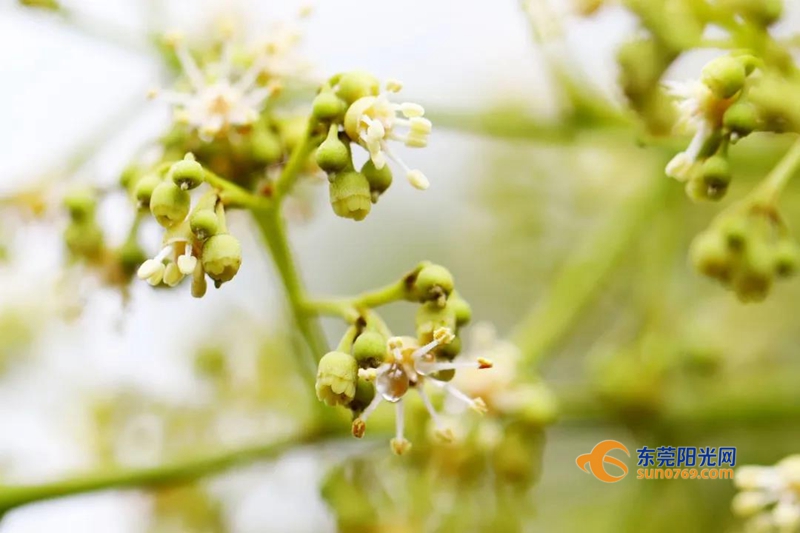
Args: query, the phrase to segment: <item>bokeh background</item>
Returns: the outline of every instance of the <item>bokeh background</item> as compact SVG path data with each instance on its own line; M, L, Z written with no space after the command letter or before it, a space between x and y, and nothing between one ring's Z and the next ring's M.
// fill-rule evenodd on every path
M530 531L733 531L741 529L728 510L734 487L726 481L623 482L607 486L575 468L575 457L605 439L621 440L631 451L642 445L739 446L739 463L771 463L798 450L800 395L797 391L797 282L783 283L764 304L746 306L693 271L686 260L689 241L709 222L717 207L691 204L661 170L677 145L643 145L635 127L606 129L563 120L563 91L548 68L547 52L532 39L529 22L517 2L326 0L305 23L304 51L323 74L357 67L405 82L404 94L452 127L436 127L429 149L407 155L433 182L426 194L398 184L364 224L332 217L323 187L297 208L290 235L310 291L323 294L348 294L386 283L424 258L448 265L480 321L490 321L506 336L535 304L580 293L582 280L568 278L571 267L622 237L609 274L597 264L602 281L559 339L546 347L540 372L562 400L562 419L547 431L542 477L530 496ZM102 423L122 412L142 415L104 449L109 456L147 464L150 440L165 437L156 413L202 412L213 399L208 381L197 376L197 354L220 347L236 356L239 374L250 375L267 343L274 347L286 329L280 288L246 216L230 216L245 244L243 268L235 281L197 301L185 291L157 291L135 282L127 299L75 271L64 272L60 219L32 220L3 214L0 230L8 258L0 267L0 479L5 482L40 482L95 464ZM293 19L300 2L72 0L73 26L4 1L0 13L0 189L5 195L40 182L58 188L66 182L114 185L128 160L169 121L166 107L145 100L146 90L164 79L164 70L147 41L148 34L176 27L200 37L219 15L247 14L243 26L255 36L273 21ZM10 513L0 524L0 533L59 531L137 532L150 531L314 532L335 530L335 521L319 494L319 483L330 461L358 448L304 452L214 478L208 487L217 501L204 526L154 520L160 501L138 492L96 494L32 506ZM616 84L615 48L635 30L634 19L613 6L590 19L566 18L566 47L586 89L624 109ZM218 438L236 442L292 429L292 399L278 388L267 395L276 407L219 412ZM730 196L737 197L768 171L783 144L771 139L741 143L741 178ZM121 198L103 205L102 220L121 239L132 215ZM707 55L700 53L682 60L668 77L696 76ZM628 213L629 202L655 187L664 189L643 212ZM800 195L792 188L785 201L790 225L800 212ZM392 307L386 317L399 328L413 324L408 314ZM547 128L502 128L522 116ZM790 15L778 31L791 31L799 6L787 1ZM340 324L325 322L331 339L342 333ZM470 127L476 115L493 128ZM102 143L102 148L86 161L81 156ZM155 249L159 233L153 231L148 244ZM552 5L567 13L568 1Z

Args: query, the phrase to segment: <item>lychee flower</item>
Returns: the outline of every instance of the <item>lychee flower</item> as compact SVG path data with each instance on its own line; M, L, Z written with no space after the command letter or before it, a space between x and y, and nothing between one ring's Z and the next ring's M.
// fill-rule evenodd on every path
M357 361L349 353L334 351L326 354L319 362L318 371L315 387L317 398L330 406L341 405L347 405L353 398L355 394L358 371Z
M178 285L184 277L192 274L198 266L198 258L194 255L193 244L186 238L176 238L167 241L162 249L155 257L144 262L137 271L137 275L140 279L145 280L153 287L163 283L171 287Z
M482 399L469 397L448 382L436 379L435 372L447 370L455 370L467 368L484 369L492 367L492 362L485 359L467 362L436 361L433 351L439 346L450 343L455 337L448 328L439 328L434 333L434 338L430 343L420 346L416 339L409 337L393 337L387 340L388 355L385 361L376 369L362 369L359 373L362 378L373 380L376 388L376 394L373 400L353 423L353 434L357 437L363 437L367 419L383 401L395 404L396 414L396 436L391 442L392 450L400 456L411 447L404 435L404 396L412 388L416 390L435 424L438 435L445 440L452 440L452 432L446 428L424 389L425 383L430 383L442 389L451 396L479 413L486 412L486 406Z
M697 80L689 80L685 82L669 82L666 86L670 95L677 99L676 105L679 113L678 126L695 132L687 149L677 154L668 164L666 168L666 175L680 181L687 181L692 167L699 159L703 146L721 121L722 114L717 112L719 100L705 84Z
M741 491L733 498L732 507L734 514L751 519L751 524L764 530L795 531L800 525L800 456L788 456L773 467L753 466L742 466L736 470L734 483Z
M428 188L429 182L421 171L409 168L390 148L389 141L401 142L409 147L418 148L427 146L428 138L432 128L432 123L424 117L424 110L422 106L412 103L392 103L386 94L399 92L403 85L396 81L389 81L386 85L386 91L376 96L365 96L352 103L345 114L344 128L350 139L364 147L370 153L370 158L377 169L382 169L387 163L387 158L392 160L402 168L408 180L415 188L423 190Z
M688 80L684 82L668 82L666 86L668 93L676 99L676 104L679 115L677 124L679 128L694 132L694 136L686 150L677 154L668 164L666 168L666 175L680 181L687 181L694 164L698 162L702 151L705 145L715 132L721 128L725 111L734 103L734 98L721 98L714 93L705 82L697 80Z
M204 69L197 63L186 45L184 37L176 32L167 36L167 43L173 47L182 69L190 85L189 91L152 91L150 97L160 97L174 106L176 121L187 125L197 131L202 140L209 142L220 135L224 135L233 128L249 126L257 120L267 99L280 89L280 83L273 79L265 86L259 85L259 76L264 68L265 57L256 57L250 67L245 71L237 75L233 66L232 55L232 44L229 39L224 39L221 58L218 64L205 65Z
M256 46L256 52L257 60L254 65L258 72L259 76L268 80L277 79L288 79L314 81L311 75L312 65L298 50L303 35L298 25L284 22L273 25L266 33L267 37ZM301 11L300 15L301 19L308 15L309 11Z

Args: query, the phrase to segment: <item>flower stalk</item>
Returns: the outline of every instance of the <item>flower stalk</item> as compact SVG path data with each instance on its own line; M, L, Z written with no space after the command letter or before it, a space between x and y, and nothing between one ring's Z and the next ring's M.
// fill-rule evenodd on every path
M121 469L84 474L58 481L36 485L16 485L0 486L0 516L13 509L38 502L105 490L138 489L178 485L257 461L278 457L284 452L302 445L319 442L329 436L323 432L315 430L268 443L243 447L148 468Z

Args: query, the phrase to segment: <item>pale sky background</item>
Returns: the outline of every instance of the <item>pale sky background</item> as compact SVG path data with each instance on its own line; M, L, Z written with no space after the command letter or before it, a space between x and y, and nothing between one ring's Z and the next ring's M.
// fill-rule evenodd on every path
M82 419L71 401L86 392L127 383L169 401L192 397L198 386L185 371L187 359L177 356L203 340L191 337L228 311L242 309L267 322L281 310L280 290L263 280L270 267L254 242L245 242L245 262L235 282L197 302L185 291L153 291L143 283L135 284L132 301L124 313L118 298L110 293L91 297L78 326L55 325L34 348L41 361L35 374L13 375L0 382L0 462L10 480L31 481L51 478L88 462L76 434ZM407 99L454 107L482 106L505 96L525 101L534 109L547 110L550 100L540 53L534 49L526 23L515 0L405 0L401 1L323 0L305 25L305 52L323 74L356 68L403 80ZM119 113L137 115L128 129L112 132L109 148L83 170L79 179L95 183L113 183L137 144L158 132L167 116L162 106L144 103L146 90L160 81L153 58L96 42L48 19L20 11L11 0L0 0L0 144L0 191L11 191L25 180L58 168L60 161L90 132ZM462 193L466 157L482 140L436 131L429 149L413 153L413 165L425 169L433 185L424 195L399 182L364 225L335 219L329 213L292 233L310 288L327 292L336 291L338 279L357 268L340 236L345 229L353 242L371 243L370 252L380 256L382 246L397 246L380 240L381 230L424 217L432 205L456 204ZM272 530L287 532L332 531L332 522L317 494L318 466L314 457L294 455L275 463L225 477L215 484L230 506L229 521L236 533ZM147 527L147 497L130 492L98 494L30 507L14 512L0 524L0 533L79 532L141 532ZM62 252L59 237L37 227L16 230L13 237L17 258L11 267L0 267L0 306L21 302L48 307L43 289L51 285ZM157 27L199 32L218 14L237 9L247 12L251 32L267 27L270 21L292 19L301 2L229 2L205 0L166 1ZM584 66L610 89L614 80L613 48L633 27L629 18L614 9L591 21L570 22L570 42ZM105 25L108 32L135 37L145 26L148 1L75 0L64 3L87 15L87 23ZM119 233L128 223L110 206L103 213ZM233 217L231 226L243 228L249 224L244 217ZM409 257L409 266L421 258Z

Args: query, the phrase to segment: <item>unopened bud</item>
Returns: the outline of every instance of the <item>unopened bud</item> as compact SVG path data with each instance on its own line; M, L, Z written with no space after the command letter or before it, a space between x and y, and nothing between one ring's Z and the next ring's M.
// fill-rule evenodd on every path
M157 186L153 192L149 203L151 212L159 224L167 228L183 221L189 213L191 198L189 193L171 181L164 181Z
M731 98L743 88L746 78L746 74L744 65L734 57L727 56L723 56L715 59L708 63L702 70L701 79L718 98L725 99Z
M334 175L329 187L330 201L334 211L338 216L358 221L362 220L369 214L371 207L371 196L369 184L365 176L358 172L349 171Z
M315 388L318 399L330 406L347 405L355 396L358 377L358 364L352 355L342 352L334 351L328 353L319 361Z
M218 287L223 283L230 281L237 273L240 267L242 260L242 255L241 246L238 239L228 234L217 234L205 241L202 251L201 257L202 267L209 277L215 281L215 285Z
M343 74L339 79L336 91L337 96L343 100L348 105L363 97L370 96L378 96L380 89L380 84L377 78L368 73L359 71L353 71L348 73Z
M176 185L185 190L190 190L199 186L204 180L204 171L202 165L196 161L193 154L187 153L183 160L177 162L172 165L169 170L169 176Z

